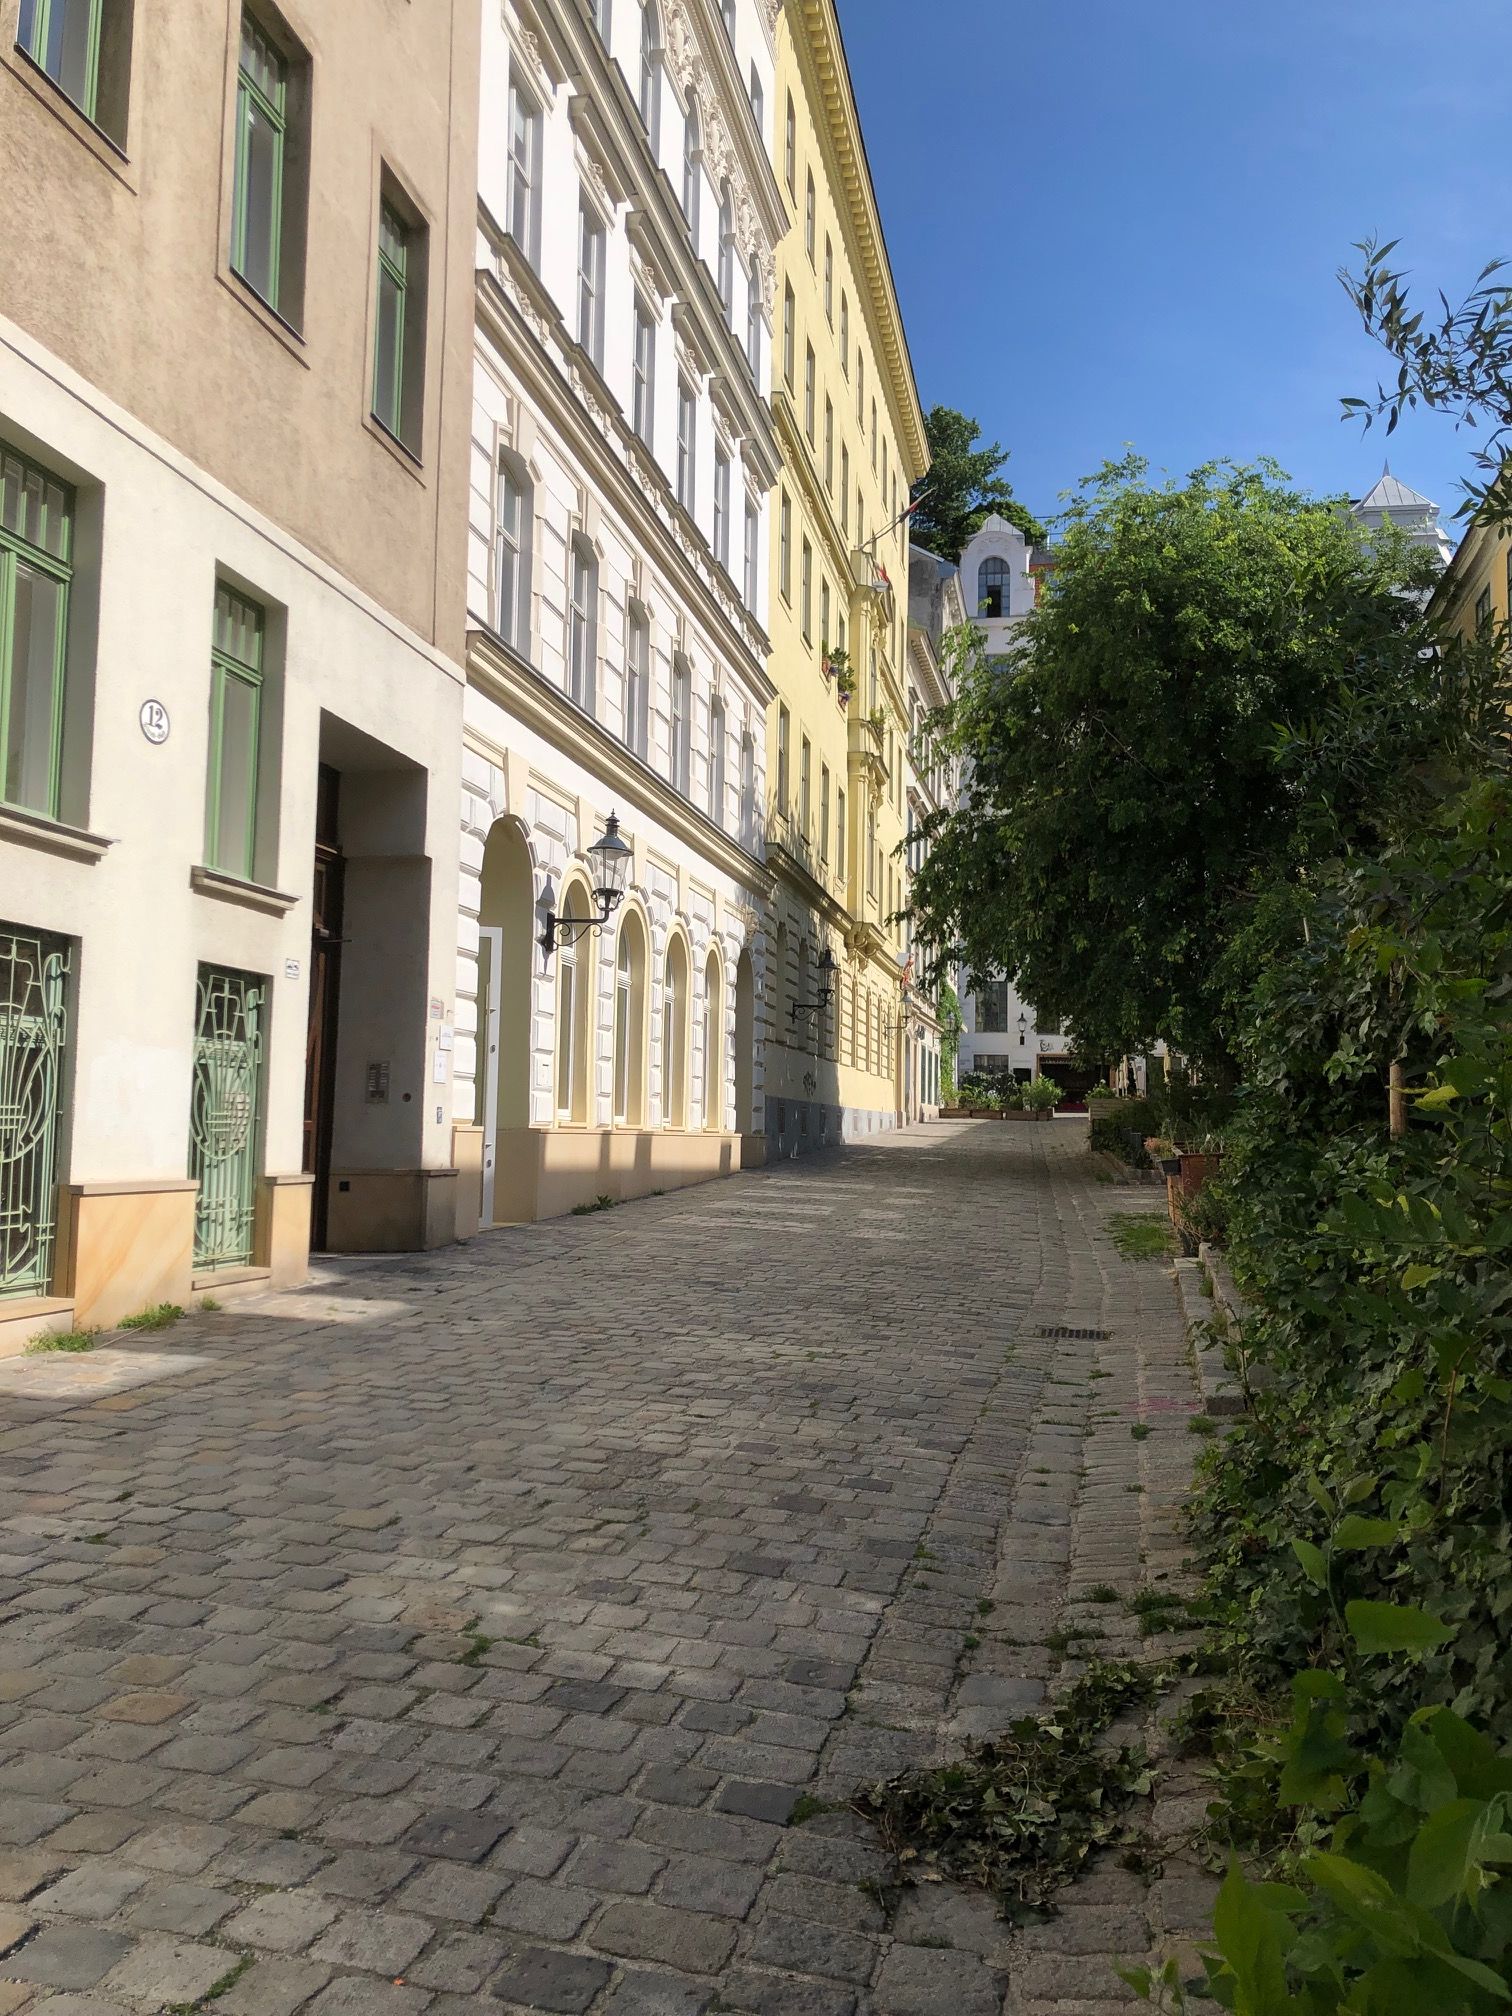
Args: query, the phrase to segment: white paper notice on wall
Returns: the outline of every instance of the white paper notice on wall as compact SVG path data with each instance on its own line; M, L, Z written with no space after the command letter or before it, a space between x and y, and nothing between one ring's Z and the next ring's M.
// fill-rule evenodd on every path
M448 1062L446 1054L438 1049L433 1061L433 1083L442 1084L447 1083L448 1071Z
M451 1052L454 1047L454 1026L444 1022L439 1029L437 1037L438 1050L442 1052Z

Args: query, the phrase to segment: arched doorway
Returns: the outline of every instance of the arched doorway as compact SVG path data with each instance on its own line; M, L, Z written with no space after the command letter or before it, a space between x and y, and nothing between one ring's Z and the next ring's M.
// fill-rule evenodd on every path
M743 1134L752 1132L754 1127L755 992L753 963L749 947L741 951L736 970L735 1013L735 1064L736 1128Z
M481 877L478 1001L478 1055L475 1070L475 1120L483 1129L481 1224L494 1225L500 1137L529 1125L529 1055L534 944L534 883L529 851L522 833L511 820L496 821L486 841Z

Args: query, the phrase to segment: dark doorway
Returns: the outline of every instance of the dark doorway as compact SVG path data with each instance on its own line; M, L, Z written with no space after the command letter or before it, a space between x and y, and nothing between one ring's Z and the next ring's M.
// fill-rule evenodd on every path
M1093 1087L1103 1082L1103 1074L1073 1064L1068 1055L1045 1055L1040 1060L1041 1070L1060 1087L1063 1095L1058 1110L1062 1112L1079 1112L1085 1110L1087 1096Z
M340 983L344 886L344 862L339 843L339 771L321 764L318 776L304 1131L304 1170L313 1174L311 1248L324 1251L328 1244L329 1193Z

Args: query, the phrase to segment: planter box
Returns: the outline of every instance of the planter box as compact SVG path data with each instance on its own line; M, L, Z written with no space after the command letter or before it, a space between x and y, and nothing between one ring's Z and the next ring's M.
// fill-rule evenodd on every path
M1210 1179L1216 1176L1222 1164L1222 1154L1198 1154L1183 1152L1179 1158L1179 1180L1182 1193L1188 1197L1196 1196Z

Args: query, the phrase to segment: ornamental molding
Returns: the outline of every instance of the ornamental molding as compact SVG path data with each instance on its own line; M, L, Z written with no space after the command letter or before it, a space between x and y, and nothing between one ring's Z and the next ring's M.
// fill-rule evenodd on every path
M776 268L775 247L761 226L758 209L727 116L724 101L710 82L714 66L703 56L687 0L664 0L664 50L667 63L686 104L698 106L703 158L716 192L726 180L731 188L736 244L747 272L754 262L760 278L768 321L775 303Z

